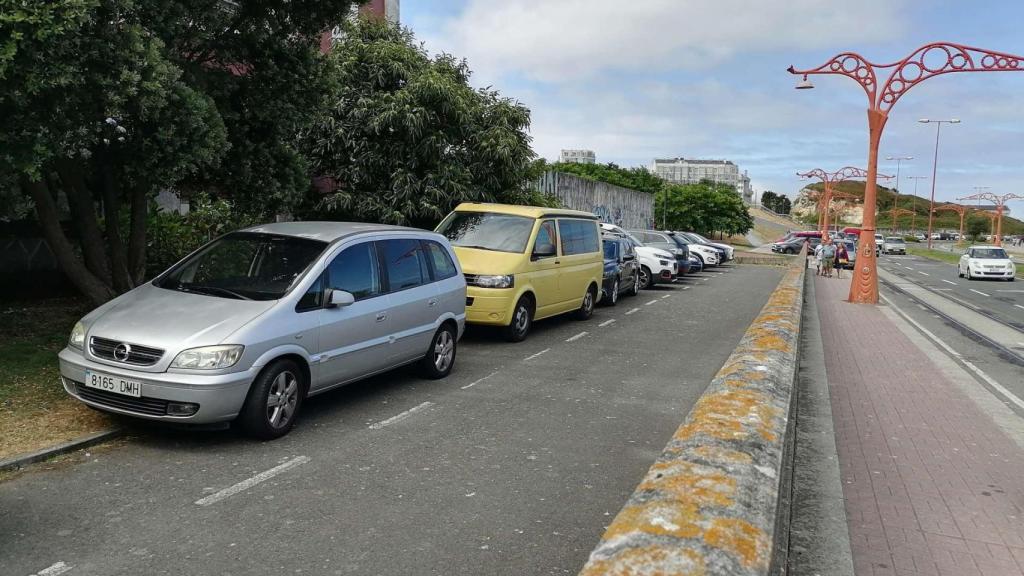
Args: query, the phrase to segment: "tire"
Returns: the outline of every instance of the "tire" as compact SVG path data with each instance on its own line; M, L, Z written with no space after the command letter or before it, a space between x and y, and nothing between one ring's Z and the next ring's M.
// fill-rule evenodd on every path
M253 382L238 420L239 423L248 435L263 440L272 440L286 435L292 428L298 416L307 388L304 373L293 360L278 360L266 367Z
M795 254L795 252L792 248L788 248L783 252L786 254L791 254L789 255Z
M597 290L594 285L589 286L579 309L574 312L574 318L581 321L589 319L593 314L594 309L597 296L596 297Z
M966 277L968 281L972 281L975 280L974 276L972 275L970 270L969 267L968 267L966 271Z
M617 278L613 284L610 292L608 301L605 303L609 306L616 306L618 301L619 295L620 282Z
M638 295L640 290L640 273L638 270L635 274L634 272L632 288L626 293L627 296L634 297Z
M652 280L653 276L650 269L646 266L642 266L639 274L640 284L640 289L648 289L653 285Z
M960 269L959 264L958 266L958 278L963 278L964 276Z
M532 326L534 310L532 301L529 297L524 295L516 303L509 326L503 327L503 335L506 340L510 342L520 342L525 340Z
M449 375L454 365L457 351L457 334L451 324L443 324L437 331L432 339L431 344L420 364L422 375L429 379L442 379Z

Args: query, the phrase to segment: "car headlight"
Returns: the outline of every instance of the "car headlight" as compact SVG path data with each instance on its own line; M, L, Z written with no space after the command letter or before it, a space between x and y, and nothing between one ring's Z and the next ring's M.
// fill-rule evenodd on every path
M219 369L231 367L236 364L241 357L244 347L240 345L216 345L196 348L185 350L178 354L172 363L170 367L186 369Z
M79 321L74 326L70 335L68 345L81 351L84 347L85 333L84 325Z
M665 266L669 265L669 261L665 260L659 260L660 265Z
M502 289L514 287L514 275L477 275L473 283L474 286L485 288L495 288Z

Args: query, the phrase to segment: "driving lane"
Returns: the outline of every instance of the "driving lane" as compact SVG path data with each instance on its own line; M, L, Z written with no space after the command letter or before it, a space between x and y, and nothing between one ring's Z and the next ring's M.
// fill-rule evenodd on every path
M28 471L0 485L0 546L5 574L35 574L59 564L67 575L220 573L411 574L576 574L603 531L741 337L782 276L784 268L746 266L717 269L621 300L616 308L600 308L588 323L562 319L540 322L527 342L516 345L499 341L492 331L470 330L460 346L455 371L444 381L423 381L407 370L364 381L310 400L293 433L275 442L256 443L227 432L203 433L137 428L125 446L99 451L76 462Z

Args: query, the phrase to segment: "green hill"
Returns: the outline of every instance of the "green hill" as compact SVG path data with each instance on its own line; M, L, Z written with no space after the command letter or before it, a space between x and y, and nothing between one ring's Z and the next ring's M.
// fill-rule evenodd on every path
M891 211L895 197L899 208L916 211L917 229L926 229L929 208L928 191L918 195L915 202L913 194L901 194L890 188L879 185L877 189L877 204L878 212L877 223L880 228L889 228L891 224ZM957 230L959 226L959 215L950 211L941 211L936 213L933 226L937 229ZM841 182L834 186L835 190L841 191L863 199L865 182L856 180ZM1002 225L1002 234L1011 235L1024 234L1024 221L1004 214ZM909 215L897 217L897 228L901 230L909 230L913 218ZM969 213L964 224L973 218L989 222L988 218L980 215L973 215ZM821 191L824 185L818 181L805 187ZM969 206L970 202L963 202Z

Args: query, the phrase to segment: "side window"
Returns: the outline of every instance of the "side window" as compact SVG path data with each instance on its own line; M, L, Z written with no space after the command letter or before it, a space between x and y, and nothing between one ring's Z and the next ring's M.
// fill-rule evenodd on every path
M325 274L327 273L322 273L302 297L296 305L296 312L304 312L321 308L323 301L323 289Z
M558 219L558 226L559 234L562 244L562 254L567 255L591 253L600 251L600 241L595 223L588 220L566 219Z
M629 258L635 256L635 251L631 243L627 241L620 242L623 247L625 257Z
M533 253L541 253L552 252L557 254L555 224L553 220L546 220L541 222L534 245Z
M358 300L369 298L382 293L379 270L373 242L366 242L344 249L329 265L327 271L327 283L328 287L349 292Z
M434 241L425 241L435 275L435 280L443 280L457 275L457 269L448 252L442 245Z
M389 292L393 292L415 287L431 282L426 257L419 239L394 239L377 242L381 245L381 254L388 281Z

